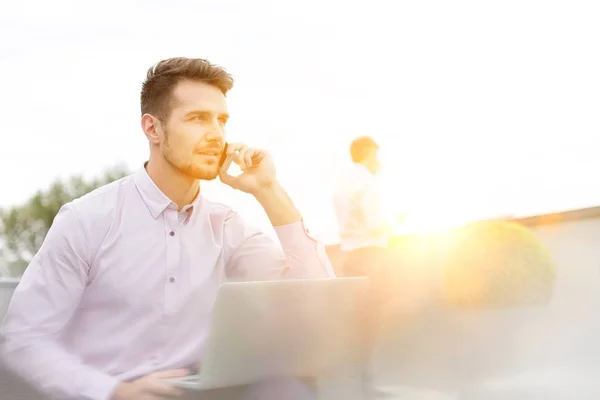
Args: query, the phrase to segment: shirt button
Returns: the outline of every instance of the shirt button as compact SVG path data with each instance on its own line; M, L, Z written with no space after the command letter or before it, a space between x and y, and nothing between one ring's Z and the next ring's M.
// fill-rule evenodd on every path
M174 277L170 277L169 280L169 282L173 283L174 281L175 283L175 278Z
M175 234L175 232L174 231L170 231L169 234L170 236L174 236Z

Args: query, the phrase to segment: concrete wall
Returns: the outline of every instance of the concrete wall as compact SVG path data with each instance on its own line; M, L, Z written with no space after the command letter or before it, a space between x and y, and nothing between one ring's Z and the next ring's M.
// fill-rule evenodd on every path
M589 219L584 220L555 224L544 225L531 228L549 248L559 266L556 293L552 303L557 306L567 301L571 304L586 304L597 301L600 296L600 219Z
M558 362L573 362L579 364L589 364L595 367L600 366L600 321L598 314L600 310L600 219L582 220L541 226L533 228L540 238L546 243L558 264L556 288L551 302L547 307L545 320L547 328L544 341L547 345L546 353L555 356Z

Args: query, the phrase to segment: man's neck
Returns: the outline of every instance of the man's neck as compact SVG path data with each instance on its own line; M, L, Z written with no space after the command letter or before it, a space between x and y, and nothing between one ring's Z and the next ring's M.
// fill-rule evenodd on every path
M376 175L376 173L370 166L365 163L361 162L356 162L355 164L360 167L368 170L370 174L375 175Z
M158 188L172 201L178 206L179 211L186 205L190 204L196 197L199 193L199 181L195 179L185 176L164 160L160 159L151 159L146 165L146 170L149 176Z

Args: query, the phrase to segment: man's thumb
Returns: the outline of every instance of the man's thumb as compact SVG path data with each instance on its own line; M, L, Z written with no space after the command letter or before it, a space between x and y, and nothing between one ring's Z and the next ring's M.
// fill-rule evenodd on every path
M237 189L236 185L235 184L235 177L234 177L230 175L226 172L222 170L219 173L219 177L221 181L222 182L227 185L235 189Z

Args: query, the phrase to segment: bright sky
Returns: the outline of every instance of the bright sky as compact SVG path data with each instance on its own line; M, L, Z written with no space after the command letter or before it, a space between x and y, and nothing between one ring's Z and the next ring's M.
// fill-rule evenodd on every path
M599 171L600 98L600 2L568 0L440 1L286 1L268 0L204 1L98 1L4 1L0 7L0 111L1 118L0 177L2 184L0 206L18 203L57 177L82 173L92 176L121 161L137 169L147 156L147 144L139 126L139 88L149 65L169 56L205 57L226 67L237 79L229 98L232 117L228 138L267 149L274 155L282 181L317 237L335 242L336 233L331 200L332 187L347 158L348 144L353 137L369 133L383 145L390 199L401 199L419 219L434 215L471 218L499 214L531 214L600 204L600 188L595 171ZM252 222L268 227L268 222L253 200L213 182L204 187L205 194L239 208Z

